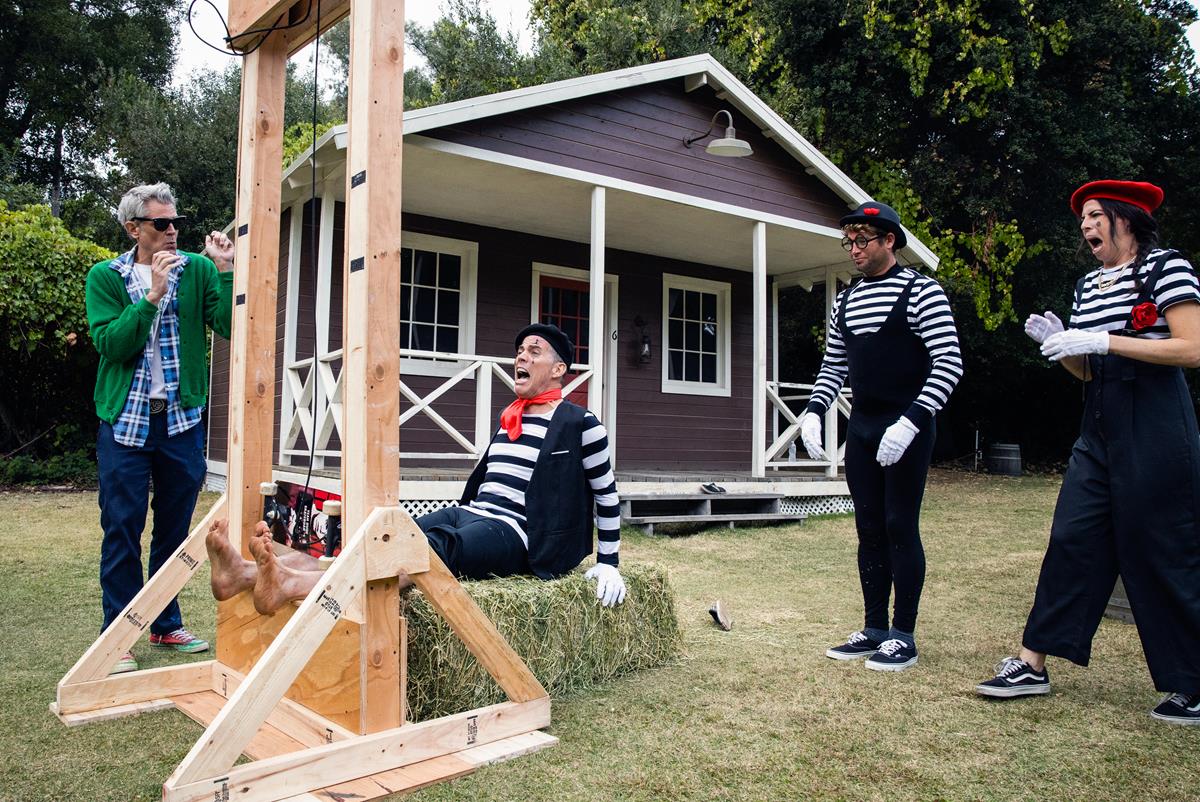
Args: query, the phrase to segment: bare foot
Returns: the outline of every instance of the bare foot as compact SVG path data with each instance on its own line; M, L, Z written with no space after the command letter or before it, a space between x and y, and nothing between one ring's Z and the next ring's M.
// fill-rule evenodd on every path
M212 523L206 537L206 547L211 567L211 588L213 596L219 601L224 601L254 587L257 570L254 563L243 559L241 555L231 544L228 537L228 523L226 519L218 519Z
M322 572L296 571L285 566L274 554L274 546L269 530L262 532L256 530L255 535L250 541L249 547L257 565L258 576L253 589L254 608L261 614L270 615L289 602L303 599L322 577Z

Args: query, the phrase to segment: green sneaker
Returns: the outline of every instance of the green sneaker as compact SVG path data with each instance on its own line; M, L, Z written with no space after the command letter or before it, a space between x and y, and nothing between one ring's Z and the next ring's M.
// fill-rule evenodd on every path
M138 670L138 665L131 652L127 651L122 656L114 665L110 671L110 675L130 672Z
M149 640L151 646L163 648L170 648L183 653L195 653L209 650L209 643L195 636L182 627L166 635L159 635L151 633Z

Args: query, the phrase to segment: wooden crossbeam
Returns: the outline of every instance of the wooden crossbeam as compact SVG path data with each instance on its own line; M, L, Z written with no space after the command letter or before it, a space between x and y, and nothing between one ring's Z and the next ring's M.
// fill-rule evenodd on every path
M380 732L234 767L225 772L184 783L173 777L163 787L163 802L210 802L214 799L236 798L240 802L270 802L300 793L465 750L548 726L550 719L550 699L544 698L523 703L506 702L438 719Z

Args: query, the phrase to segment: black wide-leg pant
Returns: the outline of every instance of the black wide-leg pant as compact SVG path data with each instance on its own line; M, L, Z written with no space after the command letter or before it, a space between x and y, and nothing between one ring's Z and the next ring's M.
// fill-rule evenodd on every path
M1087 383L1084 419L1058 498L1049 543L1022 641L1026 648L1088 665L1094 635L1119 574L1123 579L1151 675L1159 692L1200 693L1200 437L1188 389L1180 369L1155 366L1109 355L1091 358L1093 380Z
M854 503L856 526L859 540L858 564L864 602L866 628L889 630L888 605L891 589L896 588L892 627L903 632L914 632L926 565L919 530L919 515L935 437L933 422L917 434L897 463L886 468L879 465L876 456L884 430L897 420L898 415L865 415L854 411L848 424L845 451L846 480Z

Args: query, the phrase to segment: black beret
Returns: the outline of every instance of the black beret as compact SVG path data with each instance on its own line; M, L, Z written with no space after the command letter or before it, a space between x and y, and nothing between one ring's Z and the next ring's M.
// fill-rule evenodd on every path
M523 341L530 335L540 336L548 342L558 355L569 367L574 362L574 348L568 336L559 328L550 324L536 323L528 326L521 330L516 337L514 347L519 348Z
M865 224L870 225L880 230L893 233L896 238L895 249L906 247L907 239L896 211L888 205L874 201L869 201L862 204L855 210L839 220L839 227L844 227L851 224Z

